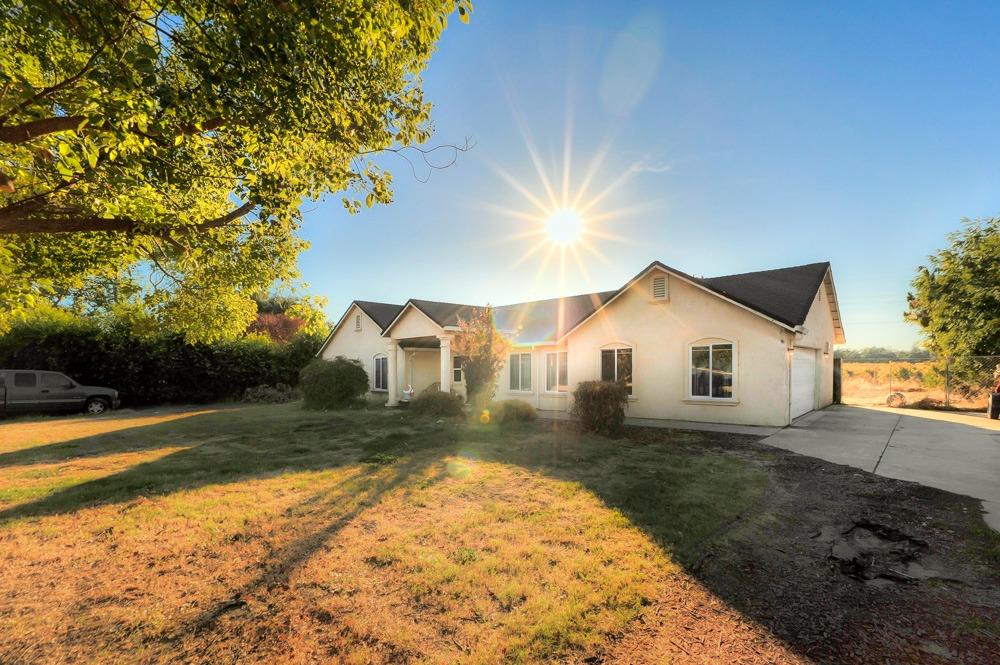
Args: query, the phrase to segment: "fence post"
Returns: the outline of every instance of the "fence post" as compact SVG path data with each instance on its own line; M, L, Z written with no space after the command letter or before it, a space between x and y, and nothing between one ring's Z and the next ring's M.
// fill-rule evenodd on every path
M842 378L841 374L842 370L842 359L835 357L833 361L833 400L834 404L841 404L842 396L842 390L841 386L842 382Z
M945 392L945 407L950 407L950 372L951 356L946 357L946 368L945 377L946 381Z
M891 395L893 392L893 361L889 359L889 394Z

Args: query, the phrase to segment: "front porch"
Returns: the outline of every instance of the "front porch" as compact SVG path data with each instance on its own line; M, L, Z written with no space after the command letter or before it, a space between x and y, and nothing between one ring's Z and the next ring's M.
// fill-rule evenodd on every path
M417 395L436 384L442 392L452 391L464 396L465 389L460 367L455 367L455 357L452 352L453 336L448 334L397 338L391 336L387 341L388 406L397 406L404 397L407 390L412 390L412 395Z

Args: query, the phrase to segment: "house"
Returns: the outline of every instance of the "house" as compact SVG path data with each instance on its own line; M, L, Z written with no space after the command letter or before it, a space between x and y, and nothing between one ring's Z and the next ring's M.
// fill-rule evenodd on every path
M630 394L628 415L636 417L754 425L781 426L812 410L831 404L833 397L833 345L845 341L830 263L822 263L711 278L695 277L655 261L617 290L494 307L497 328L513 343L509 358L498 380L497 399L520 398L541 410L568 411L574 386L583 380L623 380ZM386 394L388 406L397 405L405 386L418 393L437 382L442 390L465 393L461 362L450 349L461 318L468 318L477 306L411 299L400 305L356 300L350 305L318 352L324 358L343 356L360 360L369 374L372 392Z

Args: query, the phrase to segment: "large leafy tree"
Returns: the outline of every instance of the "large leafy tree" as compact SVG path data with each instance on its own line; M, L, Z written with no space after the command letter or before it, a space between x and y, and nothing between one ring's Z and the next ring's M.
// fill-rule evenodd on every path
M949 235L950 246L932 255L928 266L921 266L912 284L913 290L908 296L909 309L905 316L922 327L928 349L941 356L1000 355L1000 217L986 219L966 220L961 230Z
M374 161L380 153L417 147L430 137L429 104L423 97L420 75L455 8L464 21L472 8L465 0L0 0L0 314L24 308L40 297L84 296L96 287L101 293L129 291L151 315L201 340L240 333L257 313L251 295L295 276L295 258L305 245L296 235L302 201L341 191L348 210L391 201L391 175Z

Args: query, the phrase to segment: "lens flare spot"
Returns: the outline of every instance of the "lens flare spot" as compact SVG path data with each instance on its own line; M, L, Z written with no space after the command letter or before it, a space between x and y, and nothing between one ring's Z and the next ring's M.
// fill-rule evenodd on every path
M583 229L583 220L577 212L570 208L558 208L545 221L546 230L551 240L558 245L567 246L572 244L581 236Z

